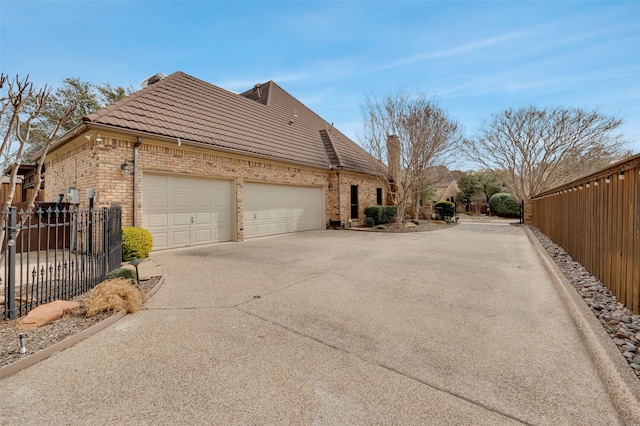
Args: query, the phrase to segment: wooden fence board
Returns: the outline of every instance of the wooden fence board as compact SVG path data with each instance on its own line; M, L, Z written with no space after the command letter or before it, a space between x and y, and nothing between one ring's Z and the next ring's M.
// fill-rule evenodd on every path
M640 154L595 173L538 195L532 199L533 224L571 255L573 259L579 262L608 287L617 298L636 314L640 314ZM620 171L624 177L620 180Z

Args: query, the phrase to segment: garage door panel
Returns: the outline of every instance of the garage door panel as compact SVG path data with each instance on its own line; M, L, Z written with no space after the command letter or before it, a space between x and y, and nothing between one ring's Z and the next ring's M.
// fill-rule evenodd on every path
M168 176L156 175L145 175L143 179L143 184L146 190L150 191L157 190L165 192L168 187Z
M172 218L173 218L172 225L173 226L187 226L190 224L191 214L189 213L173 213Z
M230 225L232 222L232 215L228 212L217 212L219 213L215 213L215 222L221 224L225 224Z
M158 249L167 248L168 246L168 232L156 232L152 234L153 236L153 247L154 249Z
M171 209L176 209L187 210L191 208L191 198L190 194L184 194L174 194L171 198L171 205L168 207Z
M209 242L213 240L212 235L212 230L210 229L196 229L195 234L195 242L199 244Z
M202 212L200 213L196 213L195 218L195 224L198 225L208 225L212 223L212 213L210 212Z
M211 202L213 198L211 194L196 194L193 198L193 206L196 210L205 209L213 209L215 205Z
M318 229L322 227L322 212L324 204L321 188L313 187L301 187L271 184L245 183L245 197L244 201L245 207L244 224L245 238L249 238L274 234L292 232L303 230Z
M164 228L167 226L168 222L168 215L165 213L158 213L156 214L149 214L148 219L147 228Z
M164 193L154 192L149 192L145 205L145 206L149 211L158 210L166 210L169 204L168 194Z
M190 240L190 232L189 230L185 230L183 231L173 231L172 234L172 246L183 246L189 244Z
M183 177L171 176L168 183L170 189L181 191L181 192L190 191L192 182L190 178Z

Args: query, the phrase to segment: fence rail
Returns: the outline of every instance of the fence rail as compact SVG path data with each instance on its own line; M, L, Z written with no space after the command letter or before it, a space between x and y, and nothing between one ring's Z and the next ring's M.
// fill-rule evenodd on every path
M605 284L622 303L636 314L640 314L640 155L636 155L591 175L582 178L539 195L532 200L534 225L542 232L571 255L574 260L580 263L592 274Z
M23 211L13 207L1 213L0 217L2 240L1 291L0 318L12 319L26 314L36 306L55 300L68 300L91 289L105 278L108 273L121 265L121 248L122 236L120 207L93 209L81 209L57 206L53 203L42 203L36 211Z

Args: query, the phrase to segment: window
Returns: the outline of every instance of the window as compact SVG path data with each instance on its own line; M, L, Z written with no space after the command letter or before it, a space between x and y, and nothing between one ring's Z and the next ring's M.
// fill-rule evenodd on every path
M379 206L383 205L382 192L382 188L377 188L376 191L376 201L378 206Z
M356 185L351 185L351 218L354 219L358 219L358 186Z

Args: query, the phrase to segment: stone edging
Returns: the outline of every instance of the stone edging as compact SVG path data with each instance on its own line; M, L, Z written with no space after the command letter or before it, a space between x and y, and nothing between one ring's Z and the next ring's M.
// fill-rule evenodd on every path
M49 347L7 365L0 367L0 380L4 379L43 360L56 353L63 351L92 336L103 330L118 321L126 315L126 311L122 310L112 315L100 322L92 326ZM142 303L146 303L158 290L164 282L165 278L163 275L159 281L150 291L145 294Z
M628 424L640 425L640 403L635 395L640 395L640 385L637 378L629 368L628 363L624 359L594 315L550 256L528 226L523 226L524 230L549 273L553 276L556 289L574 324L583 337L583 342L601 380L604 384L623 423Z

